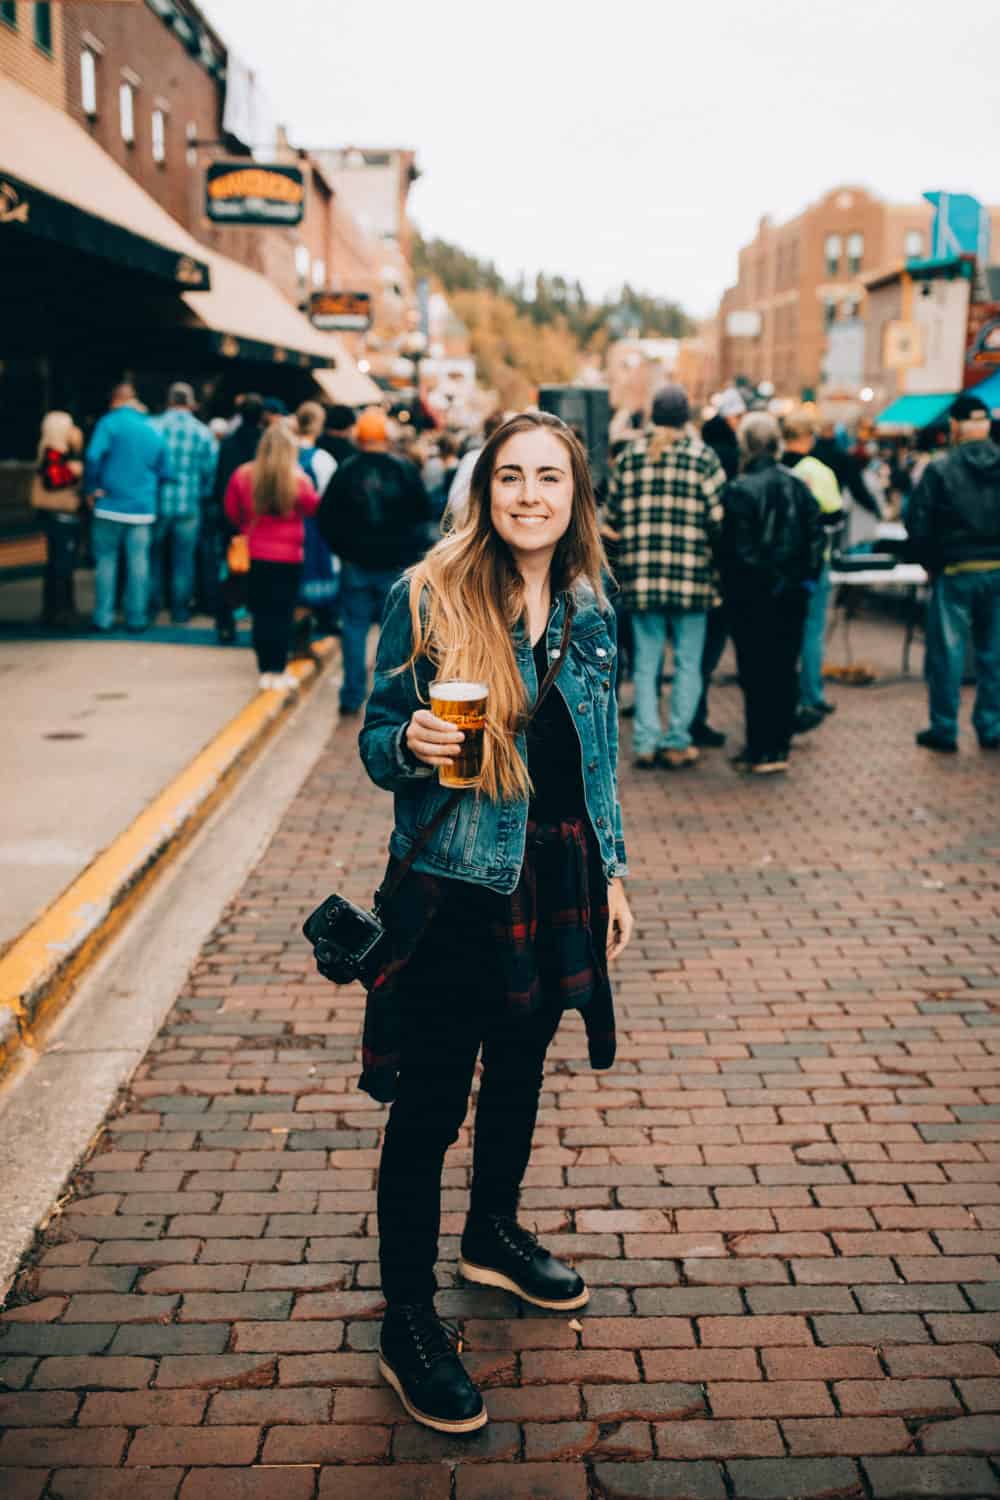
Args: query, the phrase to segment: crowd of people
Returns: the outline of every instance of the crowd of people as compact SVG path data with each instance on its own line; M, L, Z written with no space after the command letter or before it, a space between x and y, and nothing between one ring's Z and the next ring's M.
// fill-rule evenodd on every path
M58 631L75 631L85 624L75 607L74 573L86 551L94 566L94 605L90 628L99 635L113 631L120 608L126 632L142 634L165 607L173 624L186 625L195 610L213 616L220 644L235 643L238 611L249 611L262 688L293 691L299 680L286 670L290 652L305 654L313 634L342 634L345 670L341 712L357 714L367 695L365 649L369 626L380 619L388 588L402 570L422 556L437 530L459 467L459 444L446 432L423 439L391 423L381 407L363 411L306 401L292 414L280 399L248 393L237 398L231 419L200 420L193 387L180 380L170 387L164 412L152 417L128 382L117 385L87 444L69 412L50 412L43 421L33 498L47 541L41 623Z
M683 388L668 385L653 398L651 424L619 440L603 521L621 592L622 635L632 643L635 767L678 770L695 766L703 748L720 746L726 738L707 721L708 689L728 636L733 641L745 704L746 743L733 760L754 775L786 772L794 736L817 729L835 708L824 691L823 659L833 546L851 547L851 512L888 518L888 485L880 492L876 471L888 466L880 454L854 453L804 407L789 410L779 419L766 410L750 411L738 389L724 391L698 434ZM962 396L952 406L947 446L923 442L895 467L907 534L902 555L926 568L930 587L926 653L931 725L916 736L923 748L950 753L956 751L960 692L969 640L974 650L977 690L972 724L982 749L1000 748L1000 447L991 438L990 414L976 397ZM665 641L673 643L673 676L666 728L659 712Z
M852 445L806 406L785 411L780 420L733 387L721 393L699 423L681 386L659 390L649 413L618 413L611 427L611 473L598 510L621 639L619 686L631 676L634 764L641 769L685 770L727 738L709 722L709 687L728 640L732 640L745 702L746 738L734 762L756 776L785 772L794 737L817 729L836 706L826 697L823 667L832 552L871 548L879 519L901 515L908 532L905 555L927 567L931 582L926 649L931 721L917 743L948 754L957 747L959 693L971 638L979 692L972 720L981 746L994 749L1000 736L1000 451L988 412L973 397L959 397L946 432L940 425L889 458L870 440ZM151 417L127 382L118 386L86 445L68 412L50 412L42 425L35 493L47 540L42 620L54 628L76 628L72 574L85 539L95 566L94 632L110 632L121 605L127 632L142 633L163 606L180 625L198 608L214 617L219 642L235 642L237 612L248 609L262 687L287 692L298 684L287 668L290 654L306 654L314 634L340 633L343 653L342 715L358 715L368 695L367 641L395 582L440 535L467 524L471 475L480 453L510 413L491 414L481 434L419 433L375 406L360 412L306 401L292 414L279 399L245 393L229 419L199 420L193 387L180 380L170 387L164 413ZM672 646L672 678L665 726L660 708L666 645Z

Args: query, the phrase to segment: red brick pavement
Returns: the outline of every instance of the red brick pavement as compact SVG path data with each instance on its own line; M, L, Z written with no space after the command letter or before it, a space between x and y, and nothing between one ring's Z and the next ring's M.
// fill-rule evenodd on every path
M638 935L620 970L620 1060L610 1074L589 1073L579 1018L567 1019L554 1046L524 1200L524 1215L587 1275L594 1298L579 1321L525 1314L511 1298L457 1284L455 1261L470 1164L466 1136L446 1172L442 1312L463 1321L471 1369L487 1388L492 1424L475 1439L451 1442L413 1426L378 1380L374 1177L382 1109L354 1088L361 998L316 978L297 929L304 913L331 884L369 893L379 871L390 808L363 780L348 729L339 730L237 900L225 911L137 1078L45 1233L0 1325L0 1494L11 1500L351 1500L362 1494L401 1500L671 1500L997 1495L1000 1422L1000 1072L996 1026L1000 995L1000 766L964 741L962 756L939 760L913 748L923 692L916 683L833 690L840 712L796 750L787 781L747 782L716 752L694 773L623 775ZM729 686L715 691L715 716L736 735L738 696ZM894 629L866 639L891 657Z

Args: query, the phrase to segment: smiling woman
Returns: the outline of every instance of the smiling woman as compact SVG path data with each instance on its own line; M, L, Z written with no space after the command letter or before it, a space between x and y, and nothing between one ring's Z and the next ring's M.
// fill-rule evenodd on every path
M483 1052L469 1218L461 1242L460 1270L467 1281L511 1290L529 1304L560 1312L584 1306L590 1293L578 1273L552 1256L517 1221L518 1190L529 1159L547 1048L566 1008L583 1011L592 1066L610 1067L616 1050L609 967L630 940L632 920L621 882L626 863L618 798L614 616L601 589L604 565L586 456L577 438L558 418L545 413L516 416L490 436L473 470L467 521L440 541L390 595L360 748L372 780L394 792L394 825L381 911L392 953L370 991L365 1023L363 1088L392 1104L381 1158L378 1204L382 1282L388 1308L380 1345L380 1369L414 1419L444 1432L470 1432L487 1422L486 1408L433 1308L442 1166L465 1115L477 1056ZM478 784L454 792L437 778L463 751L463 728L427 709L431 680L477 686L477 726L485 720L483 769Z

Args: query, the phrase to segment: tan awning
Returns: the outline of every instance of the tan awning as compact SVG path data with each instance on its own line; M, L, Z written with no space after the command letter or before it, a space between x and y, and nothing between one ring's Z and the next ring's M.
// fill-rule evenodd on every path
M279 361L290 354L309 356L307 363L336 359L336 350L331 348L329 335L321 334L273 285L265 276L225 256L206 250L204 254L211 270L211 290L185 293L184 300L202 325L224 336L274 348Z
M352 397L337 396L348 405L380 400L380 390L357 370L356 363L335 335L320 331L261 274L200 244L175 220L69 116L9 79L0 78L0 115L5 127L0 134L0 256L10 234L27 246L34 235L170 280L180 290L197 326L212 333L218 353L309 366L334 366L329 372L351 383Z
M380 389L357 369L356 363L337 336L316 329L263 275L227 257L205 249L204 254L211 271L211 291L186 293L183 299L202 325L221 334L221 352L273 358L280 362L286 359L307 366L330 365L332 369L314 369L312 374L340 380L354 392L353 397L337 396L348 405L380 400ZM227 340L241 346L232 348Z
M67 246L171 281L179 287L207 286L209 277L205 249L118 165L70 116L9 79L0 76L0 118L5 124L0 136L0 248L11 237L52 239Z
M321 388L324 394L332 403L355 407L377 404L383 400L383 393L373 380L360 370L345 350L336 369L316 369L311 372L313 378Z

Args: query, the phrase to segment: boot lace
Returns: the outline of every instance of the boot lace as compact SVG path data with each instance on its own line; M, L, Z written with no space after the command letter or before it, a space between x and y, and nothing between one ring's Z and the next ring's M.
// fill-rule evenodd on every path
M457 1326L439 1319L433 1309L423 1305L416 1304L402 1306L394 1310L404 1324L418 1359L425 1369L429 1369L440 1360L460 1353L462 1345L461 1335Z
M497 1236L508 1250L523 1262L529 1263L542 1249L536 1236L521 1225L514 1219L495 1217L490 1221Z

